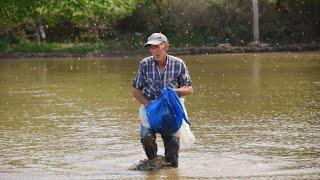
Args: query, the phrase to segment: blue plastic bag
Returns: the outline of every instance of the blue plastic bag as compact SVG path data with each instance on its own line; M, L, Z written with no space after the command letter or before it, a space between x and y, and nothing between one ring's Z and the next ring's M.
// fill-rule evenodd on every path
M180 127L184 119L188 124L190 124L187 119L181 103L179 98L177 94L172 88L168 87L167 88L163 88L161 91L161 97L157 100L151 103L147 106L146 107L147 115L150 126L154 132L163 134L167 135L171 135L177 131Z

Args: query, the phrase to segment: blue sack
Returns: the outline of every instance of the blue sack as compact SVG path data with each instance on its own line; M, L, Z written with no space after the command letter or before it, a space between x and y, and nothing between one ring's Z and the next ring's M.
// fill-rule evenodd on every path
M167 88L163 88L161 91L161 97L157 100L149 104L146 108L147 115L150 126L154 132L163 134L167 135L171 135L177 131L180 127L184 119L188 124L190 124L187 119L182 105L179 98L177 94L172 88L168 87Z

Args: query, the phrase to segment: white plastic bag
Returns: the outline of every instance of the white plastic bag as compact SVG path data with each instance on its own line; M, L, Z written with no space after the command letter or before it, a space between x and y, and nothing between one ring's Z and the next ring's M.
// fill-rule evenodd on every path
M180 144L181 148L186 148L193 144L195 141L195 137L193 133L190 129L190 125L184 120L183 119L181 126L178 130L178 131L173 134L173 136L180 137ZM187 118L189 119L187 113L186 109L184 104L185 100L184 98L180 98L180 99L182 106Z
M195 141L195 137L193 133L191 132L189 124L184 120L183 120L182 124L178 131L173 134L175 136L180 137L180 144L181 148L186 148L193 144Z
M150 128L150 124L149 124L145 108L145 106L141 105L140 109L139 110L139 117L141 121L142 126L146 128Z

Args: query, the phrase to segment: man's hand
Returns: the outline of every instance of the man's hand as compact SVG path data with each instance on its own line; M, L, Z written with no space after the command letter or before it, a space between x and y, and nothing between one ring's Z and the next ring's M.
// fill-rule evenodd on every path
M174 88L173 90L178 94L181 96L191 95L193 93L193 89L191 85L189 86L185 86L178 88Z
M144 97L142 93L139 89L133 88L132 93L133 97L135 97L135 99L139 101L142 105L147 106L145 105L149 104L149 101Z

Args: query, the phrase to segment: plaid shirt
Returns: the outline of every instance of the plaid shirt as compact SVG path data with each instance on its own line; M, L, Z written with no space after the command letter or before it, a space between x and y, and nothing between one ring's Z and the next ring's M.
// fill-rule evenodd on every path
M142 60L139 64L138 71L133 81L133 87L140 90L143 94L145 98L149 100L153 100L158 99L161 95L161 89L165 87L179 88L179 87L191 85L192 82L190 78L188 70L183 60L173 56L167 54L167 61L163 72L161 73L157 66L156 62L153 56L148 57Z

